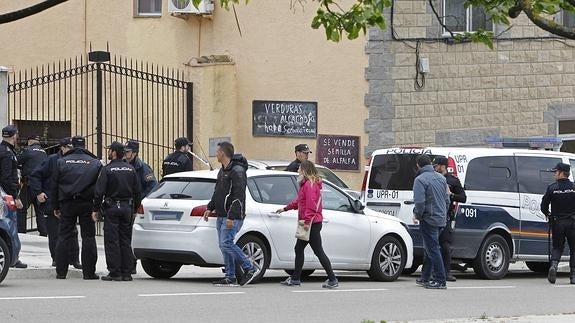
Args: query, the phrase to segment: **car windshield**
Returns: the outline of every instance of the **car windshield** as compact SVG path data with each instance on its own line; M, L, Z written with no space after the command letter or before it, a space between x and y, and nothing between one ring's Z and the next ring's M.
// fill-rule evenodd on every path
M158 184L148 196L149 199L176 199L199 200L207 200L211 199L214 189L216 181L211 179L187 178L166 178Z
M412 190L414 181L417 173L416 159L418 155L414 154L388 154L384 155L376 155L372 162L369 184L369 189L397 190ZM436 156L430 156L431 160Z

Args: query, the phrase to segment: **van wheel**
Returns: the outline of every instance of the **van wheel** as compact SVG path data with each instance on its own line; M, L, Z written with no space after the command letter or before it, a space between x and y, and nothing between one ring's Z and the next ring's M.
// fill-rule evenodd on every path
M422 259L416 258L414 258L413 261L412 266L409 268L404 268L402 272L402 275L408 276L413 274L414 272L418 270L419 267L422 263Z
M0 237L0 282L2 282L6 276L8 272L10 266L11 258L9 248L5 241L4 241L2 237Z
M271 257L270 253L265 243L261 239L256 236L248 234L242 237L238 240L237 245L241 248L244 253L250 260L257 270L255 276L252 281L252 284L260 281L263 277L270 263ZM241 268L236 267L237 273L242 273Z
M177 274L183 264L155 260L153 259L142 259L141 263L144 270L148 275L154 278L163 279L168 279L172 277Z
M476 275L483 279L497 280L502 278L507 274L510 260L510 253L507 241L501 236L497 234L491 234L484 239L473 265L473 268Z
M301 274L301 278L305 278L310 276L316 271L312 269L310 270L302 270ZM294 272L294 270L285 270L286 273L291 276Z
M549 262L526 262L526 266L532 271L538 273L547 273L550 267L550 266Z
M402 272L404 268L406 260L406 253L401 244L395 237L389 236L384 236L377 244L372 257L371 267L368 273L369 277L377 281L387 281L387 282L396 280Z

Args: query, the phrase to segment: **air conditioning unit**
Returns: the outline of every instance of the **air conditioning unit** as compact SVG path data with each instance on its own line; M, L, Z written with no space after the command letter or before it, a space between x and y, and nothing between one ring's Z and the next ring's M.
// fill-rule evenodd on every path
M203 0L199 3L198 8L195 7L192 0L169 0L168 9L169 13L182 14L196 14L200 15L209 14L213 13L214 9L214 0Z

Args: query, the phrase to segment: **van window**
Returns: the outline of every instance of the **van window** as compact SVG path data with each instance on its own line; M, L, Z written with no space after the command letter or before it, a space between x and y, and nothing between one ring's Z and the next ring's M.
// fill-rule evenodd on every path
M412 190L417 171L416 159L418 155L416 154L388 154L384 155L376 155L371 164L371 170L368 188L373 189L396 190ZM430 154L430 159L433 160L435 156Z
M571 173L573 178L575 178L575 160L571 159L570 158Z
M548 185L554 182L553 172L550 171L557 163L562 162L560 158L539 157L525 156L520 156L515 158L518 166L517 168L517 172L519 188L520 193L540 194L544 194Z
M486 157L479 157L471 160L468 165L465 183L465 190L489 191L510 192L517 192L517 177L515 169L515 165L513 157L509 156L488 156Z

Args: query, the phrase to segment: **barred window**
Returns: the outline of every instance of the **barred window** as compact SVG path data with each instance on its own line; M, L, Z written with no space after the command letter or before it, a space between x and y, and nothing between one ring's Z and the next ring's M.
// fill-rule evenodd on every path
M465 0L443 0L443 22L448 29L453 32L472 32L480 29L492 31L493 29L493 24L490 18L482 8L477 8L470 6L466 8L465 5ZM444 34L449 31L444 30Z

